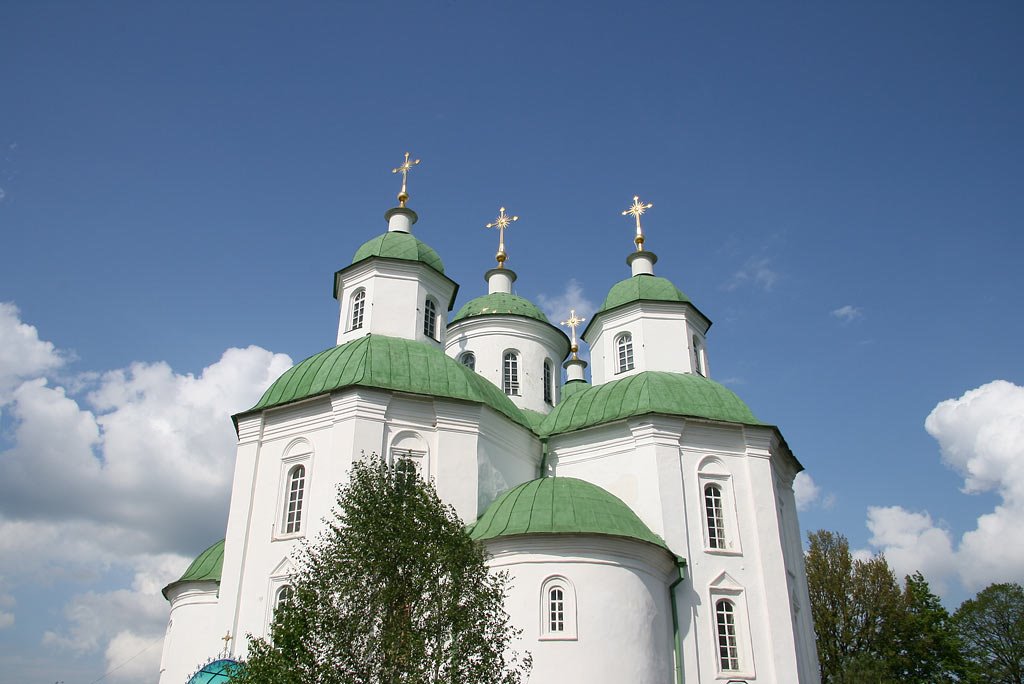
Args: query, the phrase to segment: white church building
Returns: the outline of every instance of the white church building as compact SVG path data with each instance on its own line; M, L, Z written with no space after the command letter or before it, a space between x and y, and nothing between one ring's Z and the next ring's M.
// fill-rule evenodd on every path
M405 160L399 206L386 211L387 231L363 244L333 278L340 319L336 345L297 364L273 383L254 407L233 417L239 441L225 538L202 553L181 577L163 589L171 608L161 661L160 684L221 681L210 661L245 660L246 634L267 636L275 605L289 594L290 557L302 538L315 538L334 504L336 488L361 454L409 455L487 548L491 566L511 573L506 609L523 635L516 648L533 654L530 684L606 683L610 684L807 683L820 681L792 480L802 468L776 426L760 422L734 393L711 378L706 336L712 321L670 281L653 273L657 257L645 249L640 217L648 207L635 199L627 213L636 218L635 252L580 336L590 347L590 382L577 352L575 311L568 318L570 337L531 302L513 292L516 274L505 266L504 229L515 219L502 211L494 225L502 235L497 267L486 273L487 292L455 308L458 288L435 251L412 234L418 215L406 206Z

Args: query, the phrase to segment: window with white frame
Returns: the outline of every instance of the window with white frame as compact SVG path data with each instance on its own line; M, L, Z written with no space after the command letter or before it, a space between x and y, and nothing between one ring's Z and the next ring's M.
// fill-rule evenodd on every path
M694 359L694 369L697 374L705 375L702 361L702 348L699 339L697 335L693 335L692 339Z
M704 486L704 496L705 514L707 526L708 546L713 549L726 549L725 524L723 510L722 488L718 484L712 483Z
M306 475L306 467L300 464L292 468L289 472L287 479L285 512L284 521L284 534L296 534L301 531Z
M543 368L543 401L548 404L553 404L553 383L554 381L553 366L550 360L545 360Z
M576 605L575 589L569 580L562 576L553 576L548 578L542 583L540 595L540 640L577 640Z
M365 299L366 293L364 289L359 289L354 294L351 301L350 326L350 330L355 330L363 327L365 306Z
M700 488L700 502L704 528L705 551L709 553L732 555L740 555L741 549L739 527L736 523L737 517L732 477L721 458L717 456L706 456L699 465L697 475Z
M288 584L286 584L277 589L274 606L275 611L290 600L294 594L294 590L292 586Z
M461 354L458 361L471 370L475 370L475 353L467 351Z
M634 369L634 361L632 337L630 333L623 333L616 338L616 349L617 359L616 372L621 373Z
M435 302L429 298L425 300L424 308L423 327L424 335L433 339L437 339L436 329L437 327L437 310Z
M519 361L518 354L513 351L506 351L503 357L503 389L506 395L518 396L520 393L519 368Z
M716 628L719 669L724 672L734 672L740 669L739 653L737 640L735 606L730 599L719 599L715 605Z

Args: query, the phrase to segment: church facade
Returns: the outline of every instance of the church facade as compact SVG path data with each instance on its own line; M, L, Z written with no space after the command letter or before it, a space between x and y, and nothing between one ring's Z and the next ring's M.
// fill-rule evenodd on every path
M576 336L581 319L571 312L568 336L529 301L513 293L516 274L506 266L503 238L496 268L486 273L487 292L455 309L458 285L446 276L439 254L412 235L418 216L408 208L404 182L399 205L385 213L388 230L359 247L351 263L334 274L339 323L336 345L294 366L272 385L253 408L235 416L238 446L226 538L203 552L180 578L163 589L171 609L161 663L160 684L186 684L205 662L244 659L245 634L266 635L276 606L289 593L290 556L302 538L315 538L354 459L370 454L409 456L487 548L492 566L512 575L506 609L523 634L517 647L533 654L533 684L574 682L677 684L705 682L817 683L818 670L792 480L802 468L776 427L760 422L734 393L711 379L706 338L711 322L671 281L653 274L657 257L645 248L640 216L648 206L633 198L637 232L625 279L614 285L581 334L590 349L591 379L587 382ZM494 225L502 232L515 219L502 211Z

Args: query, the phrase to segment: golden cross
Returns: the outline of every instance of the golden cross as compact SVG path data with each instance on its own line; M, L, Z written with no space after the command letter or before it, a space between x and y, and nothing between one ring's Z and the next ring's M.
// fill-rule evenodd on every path
M220 639L225 642L224 653L226 657L229 652L229 645L233 637L231 635L229 629L224 636Z
M577 358L578 346L576 335L576 330L579 325L587 319L578 317L574 309L571 309L569 319L560 323L564 326L571 328L571 337L572 343L571 350L573 354L573 358Z
M634 240L638 251L643 251L644 238L642 230L640 217L649 209L654 206L650 203L645 204L641 203L638 196L634 196L633 201L633 205L622 213L623 216L630 215L634 216L636 221L636 236Z
M499 215L494 222L486 224L485 228L498 228L499 232L499 246L496 258L499 268L503 268L504 261L508 258L505 252L504 232L511 224L520 218L517 216L508 216L505 212L505 207L500 207Z
M415 165L420 164L421 159L410 160L410 153L406 151L404 162L398 167L393 169L392 173L402 173L402 183L401 190L398 196L400 207L405 207L405 204L409 197L407 190L407 175Z

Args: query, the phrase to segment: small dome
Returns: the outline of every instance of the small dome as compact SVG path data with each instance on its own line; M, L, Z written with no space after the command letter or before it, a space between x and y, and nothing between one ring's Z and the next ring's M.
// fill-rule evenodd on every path
M241 666L238 662L230 659L218 659L203 666L189 679L187 684L225 684L231 681L234 675L239 673Z
M673 284L668 279L647 274L640 274L619 282L612 287L597 313L605 311L639 300L691 303L689 298Z
M394 231L389 231L363 244L357 251L351 262L354 264L370 257L379 257L415 261L424 263L444 275L444 267L441 259L433 249L409 233Z
M539 434L548 435L567 432L640 415L655 414L696 417L752 425L763 425L737 395L720 384L699 375L651 371L645 371L603 384L580 389L567 396L548 414L541 426Z
M452 323L471 317L486 315L515 315L534 319L550 325L549 321L544 313L535 305L523 297L512 294L500 292L495 292L472 299L460 308L452 320Z
M214 581L219 583L221 579L225 541L221 540L204 550L190 565L182 576L176 581L166 586L162 591L165 599L169 590L180 583L189 582Z
M470 532L472 538L481 541L505 536L543 534L594 534L635 539L667 549L665 542L651 531L623 501L596 485L576 478L551 477L530 481L509 490L492 503L473 526Z
M269 387L256 405L240 415L324 394L349 386L371 387L433 397L443 397L485 404L525 427L530 428L530 423L504 393L491 383L437 349L421 342L373 334L323 351L294 366L283 374Z

